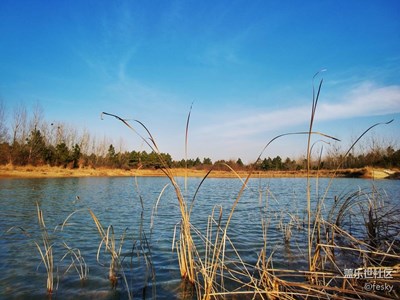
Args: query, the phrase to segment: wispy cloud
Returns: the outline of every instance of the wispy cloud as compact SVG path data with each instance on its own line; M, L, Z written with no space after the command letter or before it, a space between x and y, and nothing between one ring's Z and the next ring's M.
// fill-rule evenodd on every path
M400 86L396 85L380 87L371 82L366 82L356 87L348 93L340 97L342 101L327 103L321 103L317 117L321 120L328 120L367 116L383 115L387 114L400 112Z
M316 120L322 121L346 119L359 117L383 115L395 113L400 113L400 86L396 85L388 86L379 86L370 82L365 82L353 88L350 92L341 95L337 95L320 103L317 109ZM259 112L254 112L250 115L245 117L233 119L230 117L221 117L218 122L199 129L199 133L206 134L211 134L216 131L222 137L230 138L231 137L249 137L252 135L275 130L288 128L292 126L307 124L310 118L310 105L305 106L292 107L276 110Z

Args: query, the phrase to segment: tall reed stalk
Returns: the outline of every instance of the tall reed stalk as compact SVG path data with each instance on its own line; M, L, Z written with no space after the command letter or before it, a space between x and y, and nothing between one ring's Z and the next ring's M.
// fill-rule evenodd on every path
M375 294L363 291L360 285L344 277L343 271L335 258L335 250L371 257L378 257L382 263L390 259L400 259L396 245L393 243L386 247L387 253L378 248L375 240L379 217L372 202L367 209L366 228L371 242L368 244L354 237L339 225L344 217L359 201L353 201L358 194L348 195L347 200L334 203L326 220L323 214L328 191L337 171L352 148L370 129L381 124L389 124L390 122L376 124L367 129L350 148L339 164L323 195L319 195L318 176L317 172L316 188L317 190L315 211L312 207L311 186L311 169L312 153L315 143L312 138L317 135L329 140L341 141L335 137L313 130L317 107L323 82L322 78L315 90L314 81L320 72L313 75L313 89L311 115L308 131L286 133L276 136L267 143L249 170L245 179L240 178L242 184L230 208L225 222L223 222L222 206L216 205L208 218L206 230L204 234L190 223L191 214L198 191L215 167L211 167L198 186L189 206L187 199L187 173L185 173L185 193L183 194L174 177L173 173L164 160L152 135L145 125L139 121L135 120L145 131L145 137L137 132L127 121L116 115L108 113L102 114L114 117L131 129L157 154L162 165L161 169L169 180L175 192L178 201L181 219L179 226L179 237L175 243L175 232L173 245L177 250L181 277L195 285L199 299L223 298L227 296L243 296L264 299L300 299L315 298L322 299L341 298L345 299L369 297L380 299ZM306 252L307 268L303 270L278 269L273 267L273 254L267 256L269 219L261 215L263 244L256 265L250 265L243 260L228 235L228 231L236 208L248 186L249 180L254 174L263 154L272 142L280 138L292 135L307 135L306 155L307 159L306 204L305 220L307 248ZM286 246L290 247L289 242L292 234L291 227L297 223L297 229L302 230L299 217L289 213L290 223L281 225L285 235ZM188 130L191 108L187 119L185 137L185 157L187 161ZM352 247L337 244L336 237L348 240ZM237 289L229 292L227 281L235 283ZM199 248L194 242L192 234L199 238ZM300 281L284 279L287 277L302 279ZM322 154L322 148L318 160L320 165ZM268 210L268 200L264 209Z
M312 104L310 121L309 126L309 131L307 143L307 202L307 230L308 252L308 258L309 270L311 271L313 267L312 264L312 245L311 224L312 220L311 219L312 215L311 208L311 185L310 181L311 159L311 140L314 122L315 115L321 89L323 81L321 78L318 88L317 93L315 93L314 82L315 77L321 72L317 72L313 77L313 87Z
M99 262L100 251L103 245L104 245L106 253L109 253L110 257L109 272L109 279L113 288L116 288L118 281L119 276L121 275L127 289L128 295L131 300L131 295L129 291L129 285L126 278L123 268L121 260L121 253L123 245L126 231L124 232L120 239L119 243L119 247L117 247L116 242L113 226L111 225L105 229L93 211L89 209L89 212L98 230L99 234L101 238L98 249L97 254L97 259Z
M37 203L37 211L38 221L41 233L42 239L41 246L39 242L35 241L34 242L41 257L42 262L45 267L47 276L46 287L47 287L47 291L50 295L54 289L54 265L53 248L45 223L43 213L39 206L39 203Z
M179 238L176 245L181 276L186 279L191 283L195 283L195 263L194 259L195 245L192 238L191 229L189 208L181 190L174 176L173 172L164 159L153 136L145 125L141 122L137 120L133 120L137 123L145 130L147 137L146 137L141 134L124 119L114 114L103 112L102 115L106 115L114 117L124 124L142 139L158 157L161 164L161 169L169 180L175 192L178 201L181 218ZM186 128L186 143L190 116L190 111L189 113Z
M66 273L71 269L75 269L81 281L84 281L88 279L89 268L79 249L69 247L65 242L63 244L67 251L61 259L62 262L68 255L71 259L71 262L66 271L64 272Z

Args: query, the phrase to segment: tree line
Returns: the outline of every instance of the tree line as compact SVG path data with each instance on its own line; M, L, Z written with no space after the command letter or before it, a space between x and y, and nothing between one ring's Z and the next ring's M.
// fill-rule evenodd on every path
M94 137L86 130L80 132L67 124L60 122L47 122L44 118L43 109L37 104L29 114L25 106L20 104L15 107L7 119L4 103L0 100L0 165L10 164L18 166L31 165L36 166L40 165L59 166L67 168L101 167L131 169L135 168L156 169L162 167L160 157L170 168L181 168L208 169L212 166L216 169L226 169L226 165L236 170L245 170L251 167L240 159L220 160L213 162L209 157L202 158L174 160L169 153L158 153L142 151L124 151L121 146L118 150L114 144L107 139L99 140ZM312 168L335 169L340 162L343 168L361 168L367 166L390 168L400 168L400 150L390 145L382 148L381 143L373 142L363 151L354 151L345 157L344 152L337 147L330 150L320 159L311 162ZM307 161L304 157L295 160L288 157L283 159L279 156L262 158L255 166L257 170L285 170L290 171L306 169Z

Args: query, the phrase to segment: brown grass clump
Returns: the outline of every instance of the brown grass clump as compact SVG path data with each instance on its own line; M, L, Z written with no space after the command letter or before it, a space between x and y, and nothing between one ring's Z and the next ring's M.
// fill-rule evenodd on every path
M139 136L150 148L153 151L157 154L161 164L160 170L166 175L174 189L179 205L181 220L179 228L179 238L176 243L176 249L177 247L179 265L182 278L187 279L191 284L195 283L195 263L194 259L195 247L191 234L190 213L188 205L178 184L175 179L174 174L163 158L155 140L148 129L141 121L134 120L146 131L147 139L138 132L125 120L113 114L103 112L102 114L114 117L118 119ZM190 115L189 111L186 130L186 141L187 137Z
M49 234L44 219L43 213L40 208L39 203L36 203L37 217L39 226L39 230L41 237L40 239L35 239L28 231L21 227L12 227L7 230L7 234L11 232L15 229L19 229L25 236L31 239L40 256L41 260L41 264L43 264L45 268L47 277L46 280L46 286L47 294L50 295L54 292L54 279L55 271L53 251L53 243L52 239Z
M317 298L322 299L349 299L360 298L381 299L388 296L400 297L393 288L398 287L398 274L396 262L400 261L399 248L399 210L382 211L382 207L370 199L366 202L364 193L357 192L345 195L333 203L327 218L322 214L326 205L325 200L332 181L339 174L347 175L340 169L345 158L357 142L370 130L376 126L391 123L379 123L370 127L355 141L334 171L329 174L331 180L324 194L318 197L315 211L311 209L311 176L318 178L323 172L310 170L313 147L312 136L317 135L338 141L338 139L323 133L313 131L313 125L323 80L321 80L316 92L313 85L313 97L309 131L288 133L277 136L268 142L244 178L227 166L232 175L242 180L242 185L224 222L222 206L216 205L208 218L206 231L203 233L191 224L190 217L197 193L205 179L212 176L215 165L205 174L197 189L190 206L187 202L171 171L159 155L162 166L161 170L169 179L175 191L179 205L181 218L178 237L175 245L178 253L178 259L182 278L195 285L198 299L224 298L299 299ZM290 223L280 225L283 232L285 244L290 244L292 229L303 230L303 222L308 245L307 250L308 268L299 270L273 268L273 252L268 257L268 232L270 220L261 215L264 245L255 265L249 264L242 259L232 240L228 237L228 229L235 210L247 186L249 179L255 175L255 167L270 144L277 139L288 135L308 135L307 156L307 171L305 175L307 179L306 218L296 215L290 215ZM343 225L343 220L353 213L356 208L365 217L366 241L351 235ZM135 121L143 127L148 137L144 138L125 120L113 114L102 113L115 117L139 135L146 144L155 152L160 154L157 145L149 131L140 121ZM347 256L362 258L362 264L353 269L347 268L337 257L337 253ZM374 277L375 286L368 289L370 282L365 278L356 277L363 272L367 274L379 274L376 272L389 272L390 276L382 278ZM190 111L186 126L185 156L187 156L187 142ZM378 292L384 284L391 286L391 291ZM194 242L194 235L199 242ZM263 209L268 210L268 205Z

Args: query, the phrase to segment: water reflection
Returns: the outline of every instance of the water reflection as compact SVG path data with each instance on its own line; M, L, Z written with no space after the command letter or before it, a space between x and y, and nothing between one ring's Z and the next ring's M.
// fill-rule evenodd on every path
M128 229L122 253L139 253L131 250L141 239L143 231L150 245L152 265L156 275L155 282L149 281L146 274L146 266L142 256L130 256L125 259L127 280L135 297L151 298L156 294L159 299L191 299L196 293L181 282L176 253L171 251L175 225L180 221L179 207L172 188L167 187L158 204L157 213L153 220L153 229L150 234L151 213L161 191L168 182L165 178L137 178L140 191L136 188L134 178L79 178L57 179L0 179L0 199L2 208L0 212L0 229L3 234L0 240L0 279L4 288L0 292L0 298L41 299L46 296L45 287L46 274L32 240L41 238L37 223L36 202L40 204L54 243L55 261L58 267L58 284L57 297L64 299L127 299L126 290L121 286L116 290L111 290L108 278L108 262L104 260L97 261L98 246L101 240L87 208L92 209L104 227L113 225L117 239ZM307 243L305 234L306 206L306 179L251 179L234 213L228 234L241 258L254 266L264 244L263 226L268 228L266 238L268 255L273 254L275 267L292 268L304 267L307 263L305 249ZM208 217L216 205L222 206L224 224L241 187L241 181L234 179L218 179L212 178L205 181L194 202L191 221L200 231L205 232ZM317 186L313 181L312 206L315 212L317 199L324 197L323 214L327 215L337 196L374 185L379 189L385 190L390 201L397 201L400 190L398 181L371 181L356 179L336 179L330 187L327 179L320 179ZM68 262L59 263L65 251L63 242L74 248L79 248L90 269L88 280L83 284L73 271L66 272ZM189 179L187 198L191 201L200 179ZM29 240L19 229L6 233L12 226L25 228L31 236ZM79 211L70 218L62 231L52 229L60 226L73 211ZM290 226L291 234L289 241L285 242L284 225ZM357 220L352 220L351 230L357 234ZM232 249L227 249L227 255L235 255ZM329 192L325 197L325 190L329 185ZM180 183L183 187L183 179L179 179ZM143 212L140 197L143 201Z

